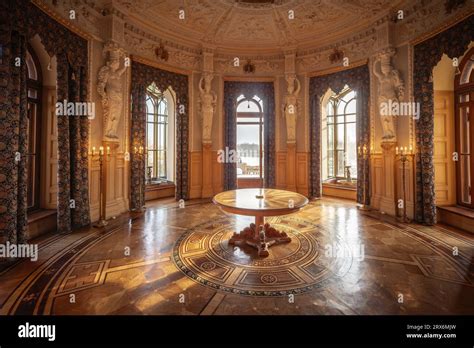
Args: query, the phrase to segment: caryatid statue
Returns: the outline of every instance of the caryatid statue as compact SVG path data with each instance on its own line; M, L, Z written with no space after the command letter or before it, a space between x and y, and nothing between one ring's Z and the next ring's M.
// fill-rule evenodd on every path
M391 63L391 57L395 55L395 49L390 48L383 51L377 55L374 64L373 71L379 82L378 105L380 115L382 124L383 134L382 139L386 142L392 142L396 141L396 134L394 122L395 115L391 115L391 105L398 102L404 95L404 86L398 71L394 69ZM380 63L380 68L378 68L378 63ZM380 111L385 109L385 112Z
M294 74L290 74L286 76L287 86L287 93L285 97L284 114L286 120L287 138L287 143L296 143L296 120L298 112L297 113L298 96L301 89L301 85L299 81Z
M213 117L217 99L217 96L215 92L211 90L211 84L213 77L214 77L212 73L204 73L199 82L200 100L201 115L202 125L202 139L203 143L212 143L212 137L211 137Z
M124 59L125 55L125 51L113 42L109 42L105 45L103 53L106 58L106 65L101 68L98 75L98 84L97 89L102 101L103 113L104 139L111 141L118 141L118 134L117 136L118 125L122 117L123 111L123 87L122 76L127 67Z

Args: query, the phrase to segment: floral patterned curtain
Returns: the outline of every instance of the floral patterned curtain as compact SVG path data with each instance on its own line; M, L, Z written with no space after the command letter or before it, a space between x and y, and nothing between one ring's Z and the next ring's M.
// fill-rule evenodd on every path
M230 150L236 150L236 114L237 98L241 95L250 99L256 95L262 99L264 112L264 184L265 187L275 187L275 105L274 86L273 82L252 82L224 81L224 101L225 121L224 146ZM237 188L237 175L235 163L224 163L224 190L231 190Z
M370 81L369 70L367 64L362 66L326 75L312 77L310 80L309 92L311 105L310 124L310 197L313 198L321 197L321 100L325 93L330 89L337 94L342 91L347 84L355 92L357 97L356 120L356 127L357 146L370 148L370 118L369 107ZM363 158L358 152L357 185L357 202L361 204L370 205L370 172L369 168L370 162L370 157Z
M6 147L2 154L2 163L9 163L14 153L20 153L20 161L14 165L10 164L11 176L6 183L8 187L4 201L9 208L2 216L8 223L6 227L10 240L24 240L26 228L26 195L27 135L26 66L26 42L38 34L47 52L51 57L56 56L58 73L57 88L58 101L83 102L87 101L87 86L88 42L52 19L27 0L7 1L1 2L0 17L7 19L2 26L0 35L7 39L2 62L8 68L0 72L7 82L7 87L4 92L10 101L5 101L1 106L6 118L5 124L12 129L5 134ZM88 189L88 137L89 121L87 116L58 116L58 232L65 232L88 225L90 220ZM13 63L16 57L22 62L20 71Z
M167 71L133 61L132 64L132 79L131 84L132 106L131 139L131 147L139 149L141 147L146 148L145 142L146 136L146 89L154 82L157 87L160 91L164 91L170 87L176 94L176 178L175 182L177 199L188 199L188 121L189 117L188 110L189 99L188 92L188 76ZM145 183L145 156L136 154L131 150L131 210L140 209L144 201Z
M0 119L1 125L0 132L0 243L7 241L14 243L24 243L26 239L27 219L26 183L27 153L27 125L26 72L26 30L22 21L17 21L26 11L24 4L17 4L13 1L1 1L0 6L0 40L2 47L2 56L0 56ZM17 58L20 65L16 66Z
M414 46L414 74L413 78L415 102L420 103L420 117L415 123L417 151L416 156L416 199L415 218L417 222L432 225L436 223L436 214L433 159L434 147L433 139L434 129L433 84L431 76L433 69L439 62L444 53L451 58L463 56L470 42L474 40L474 14L447 30Z

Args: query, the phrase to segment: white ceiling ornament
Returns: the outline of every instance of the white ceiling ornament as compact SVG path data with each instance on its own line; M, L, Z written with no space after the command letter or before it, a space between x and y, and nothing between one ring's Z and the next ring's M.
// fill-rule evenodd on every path
M195 48L205 43L213 44L221 52L246 52L250 55L273 54L280 52L289 46L305 49L326 45L350 36L354 33L374 25L375 22L387 16L392 8L410 0L245 0L209 0L175 1L164 0L146 1L148 6L143 5L142 1L114 0L115 6L126 15L131 24L166 41L174 42ZM184 18L179 16L180 10L184 10ZM294 19L290 18L289 11L294 14Z

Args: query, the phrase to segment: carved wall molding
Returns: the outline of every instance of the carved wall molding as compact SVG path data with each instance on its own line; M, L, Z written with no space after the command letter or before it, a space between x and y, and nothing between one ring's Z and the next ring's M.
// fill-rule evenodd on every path
M155 49L160 44L148 39L146 39L127 30L125 30L124 37L126 46L129 51L152 60L156 60ZM167 65L174 66L191 70L199 70L201 63L201 56L176 49L175 47L166 47L169 53L169 57L166 63Z
M244 57L239 57L239 66L235 66L234 61L235 57L219 58L218 56L215 60L215 64L216 72L223 74L244 75L243 67L245 63L249 60L255 65L255 74L257 75L261 74L272 75L284 74L284 60L283 58L279 60L256 59Z
M310 49L307 43L299 47L295 39L301 28L308 30L322 24L314 19L323 16L326 10L315 11L310 1L283 3L282 11L291 3L300 12L305 9L303 18L298 22L289 22L277 11L269 30L274 30L275 42L272 49L283 53L288 49L288 45L294 47L297 54L297 69L299 73L330 67L327 57L335 47L342 49L351 61L369 57L377 45L376 28L389 24L393 26L396 33L393 44L396 46L424 39L434 33L435 28L442 30L461 20L473 11L473 6L469 3L447 15L445 11L444 0L402 2L397 5L404 11L404 19L391 24L395 8L385 11L383 1L348 3L340 0L336 0L327 5L340 11L372 15L379 14L353 35L348 31L341 32L332 41ZM199 44L180 39L176 33L168 32L161 34L154 27L147 31L143 25L148 17L143 19L143 23L130 18L132 13L136 16L140 13L147 14L147 9L162 5L157 1L147 0L137 1L121 0L112 2L101 0L33 0L33 2L58 21L83 37L89 39L103 40L104 24L103 18L108 15L113 15L124 21L124 35L131 43L129 52L152 58L149 46L158 46L160 41L174 53L176 61L171 63L187 69L198 69L200 57L203 51L202 42L218 47L218 38L241 34L251 29L242 21L232 21L235 9L232 5L223 3L221 7L209 0L204 0L192 5L193 14L186 21L184 29L204 28L208 31L201 39ZM279 62L274 62L274 56L260 58L269 61L257 66L257 73L266 74L280 69ZM239 4L238 11L248 11L249 21L253 19L258 27L258 19L269 9L266 5L256 12L254 6L243 6ZM228 66L222 69L223 73L237 73L237 69ZM77 17L73 22L68 18L70 9L75 9ZM266 35L262 42L270 35L263 30L252 30L255 35ZM249 59L257 63L257 57L251 55L241 59ZM246 50L244 46L236 46L237 52ZM170 3L163 5L174 9L175 4ZM220 48L215 51L217 59L223 58L218 55ZM236 26L242 30L234 30ZM214 18L211 26L209 22Z
M88 31L91 30L95 35L98 31L93 24L90 29L88 25L86 31L82 29L83 26L81 22L81 18L89 18L90 13L85 9L86 16L78 16L78 23L73 22L67 18L66 14L61 11L62 9L61 7L57 7L52 5L52 0L47 1L39 0L30 0L34 4L49 16L70 30L83 38L87 40L92 40L95 36ZM62 0L63 3L69 2L72 0ZM94 22L98 27L99 25L95 20ZM65 4L62 8L66 8ZM82 9L82 5L80 8ZM71 6L68 7L71 8Z

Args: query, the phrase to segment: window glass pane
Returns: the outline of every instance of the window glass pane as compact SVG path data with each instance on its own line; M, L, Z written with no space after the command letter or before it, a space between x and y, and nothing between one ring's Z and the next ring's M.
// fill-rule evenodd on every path
M156 176L156 174L154 168L154 161L155 151L153 151L149 149L147 155L147 167L151 167L151 178L155 178ZM148 178L148 174L147 172L147 176Z
M159 151L158 154L159 172L159 177L164 178L166 177L166 160L165 151Z
M260 133L259 135L260 125L245 125L237 124L237 152L239 156L239 162L237 165L237 177L260 177Z
M470 123L468 117L468 108L461 108L460 111L460 140L461 154L468 154L470 151L470 139L469 135L470 131Z
M344 150L344 124L338 124L337 126L336 124L337 130L337 149L340 150Z
M248 123L258 123L260 122L260 118L258 117L237 117L237 122L239 123L243 122Z
M237 108L237 112L256 112L256 113L260 112L259 108L256 102L252 100L246 100L244 101L239 103L238 107Z
M38 97L37 92L37 90L33 89L29 88L31 89L28 89L28 97L34 99L36 99Z
M167 115L167 108L166 99L161 99L158 105L158 114L163 115Z
M351 91L344 95L344 97L342 99L347 102L352 99L355 98L355 92L351 90Z
M334 107L333 102L329 101L326 108L326 112L328 116L334 114Z
M154 123L147 123L147 148L150 150L152 150L156 148L155 144L154 129Z
M350 115L346 115L346 123L355 122L356 122L356 115L354 114L348 114Z
M339 177L344 177L344 151L342 150L338 150L337 153L337 169L336 176Z
M352 113L355 114L356 112L356 101L357 100L353 99L346 105L345 109L345 113L348 114Z
M161 124L158 126L159 132L159 137L158 135L159 142L158 146L159 150L166 150L166 126L165 124Z
M328 150L328 157L327 159L328 163L328 177L334 177L334 152L331 147L331 149Z
M334 148L334 125L332 125L327 127L328 135L328 150L333 150Z
M147 97L146 104L146 112L150 114L153 114L154 112L154 105L152 99L149 97Z
M343 115L344 113L344 111L346 104L344 101L340 101L338 104L337 109L337 115Z
M351 174L351 177L355 178L357 174L357 154L356 131L356 127L355 123L346 125L346 166L351 166L350 170Z
M36 142L36 138L37 116L37 105L34 103L28 103L28 136L27 140L29 155L35 154Z
M34 63L34 61L29 51L27 51L26 64L27 62L27 70L29 79L36 80L38 79L38 75L37 73L36 66Z
M340 115L342 116L337 116L336 119L336 123L340 124L344 123L344 115Z
M329 124L333 124L334 122L334 117L328 117L327 120L328 125Z
M470 173L470 156L468 155L461 155L460 161L461 171L461 194L462 202L470 204L471 203L470 188L470 180L471 182Z

